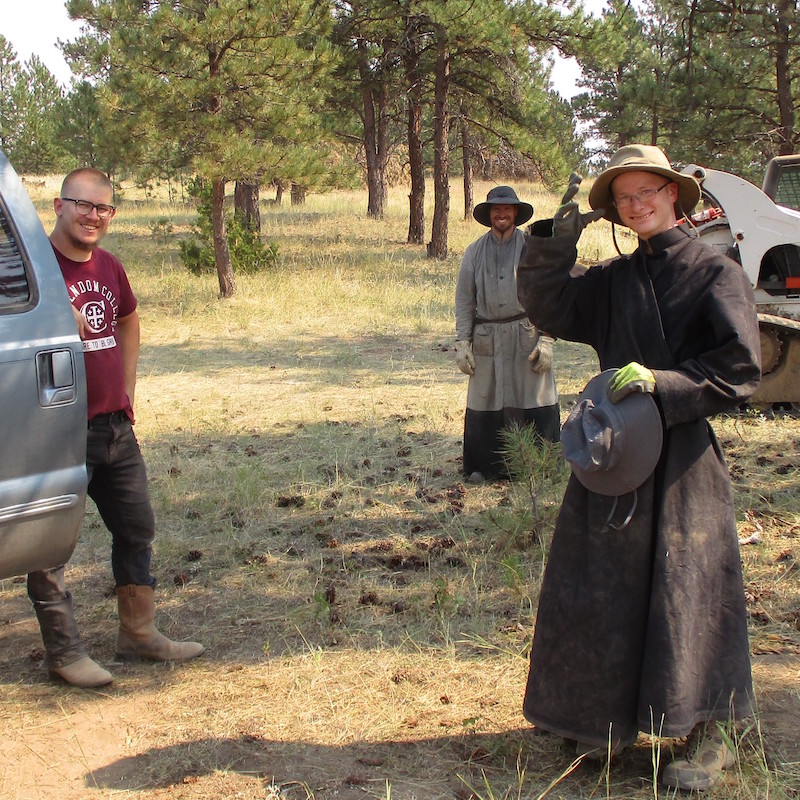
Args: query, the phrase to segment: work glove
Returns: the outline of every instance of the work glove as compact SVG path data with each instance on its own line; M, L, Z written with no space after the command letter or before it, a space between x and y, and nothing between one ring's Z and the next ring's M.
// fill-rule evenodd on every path
M655 378L651 370L636 362L632 362L617 370L612 377L607 387L607 393L612 403L617 403L628 395L634 392L654 394L656 386Z
M532 337L536 340L533 349L528 358L534 372L541 373L547 372L551 369L553 357L553 347L555 340L548 335L540 332L534 328L531 333Z
M570 175L568 187L556 212L553 219L553 237L563 237L576 244L584 228L589 224L602 217L605 212L603 208L584 213L581 213L577 202L573 200L578 191L582 179L580 175L574 172Z
M472 343L468 340L458 340L455 344L455 356L457 365L460 371L470 376L474 375L475 360L472 350Z

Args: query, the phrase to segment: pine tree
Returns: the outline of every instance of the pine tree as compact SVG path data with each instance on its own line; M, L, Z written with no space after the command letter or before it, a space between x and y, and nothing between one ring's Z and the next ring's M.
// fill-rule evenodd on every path
M0 147L11 160L13 156L13 150L20 137L21 120L24 109L24 81L22 69L17 59L17 55L11 44L0 34Z
M17 105L19 127L15 142L11 145L9 155L19 172L42 174L55 171L65 155L57 134L59 104L62 99L62 91L53 75L40 59L34 55L25 64L16 90L11 93Z
M68 7L72 17L84 19L93 28L94 49L83 48L82 54L97 73L106 76L105 99L126 140L136 139L141 157L151 163L168 159L175 168L189 166L211 181L214 249L221 297L235 293L235 281L226 239L224 205L226 181L239 179L260 180L280 172L305 185L313 185L326 170L324 153L316 146L320 133L316 112L323 98L319 86L331 63L323 37L331 20L324 5L311 0L265 0L256 4L246 0L192 0L179 4L161 0L70 0Z

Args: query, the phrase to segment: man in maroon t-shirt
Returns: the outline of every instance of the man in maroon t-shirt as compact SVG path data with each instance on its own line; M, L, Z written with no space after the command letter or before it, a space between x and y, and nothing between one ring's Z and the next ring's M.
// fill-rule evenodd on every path
M89 480L88 491L112 536L112 564L120 621L116 657L120 659L183 660L201 655L205 648L196 642L173 642L159 632L154 625L154 577L149 573L155 527L144 462L132 426L137 364L139 353L139 321L136 301L121 263L110 253L98 247L115 212L112 184L104 173L88 167L69 172L62 185L61 196L53 200L57 220L50 239L64 278L83 346L88 396L87 467ZM50 674L76 687L96 687L112 682L112 675L88 656L75 623L71 594L65 587L64 566L28 574L27 589L39 622Z

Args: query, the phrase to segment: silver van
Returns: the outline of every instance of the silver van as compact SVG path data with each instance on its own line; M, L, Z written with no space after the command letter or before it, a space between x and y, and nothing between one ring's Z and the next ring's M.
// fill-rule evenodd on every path
M46 233L20 180L4 154L0 151L0 579L66 563L74 550L84 509L87 480L85 464L87 421L85 374L81 344L65 285Z

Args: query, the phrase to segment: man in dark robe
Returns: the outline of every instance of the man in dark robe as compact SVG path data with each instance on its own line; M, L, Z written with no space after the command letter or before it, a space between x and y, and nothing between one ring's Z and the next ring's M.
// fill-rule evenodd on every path
M518 273L518 296L533 322L559 337L592 345L603 369L617 368L608 390L615 402L634 391L652 392L664 421L663 448L656 468L633 496L609 497L588 491L572 474L560 510L542 586L523 710L527 719L539 727L578 742L578 754L614 751L634 742L639 731L666 737L690 736L685 757L666 766L660 780L673 789L708 789L734 761L719 723L727 724L751 714L752 688L743 586L731 483L720 448L706 417L738 407L756 388L760 374L759 337L752 288L739 264L700 242L678 218L696 206L701 194L695 178L673 171L665 154L657 146L631 145L618 150L588 196L594 212L581 214L573 199L581 179L575 175L554 219L534 223ZM576 244L584 225L601 217L630 228L640 237L636 252L569 276L577 255ZM607 525L615 501L621 516L636 504L631 520L615 529Z

